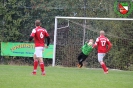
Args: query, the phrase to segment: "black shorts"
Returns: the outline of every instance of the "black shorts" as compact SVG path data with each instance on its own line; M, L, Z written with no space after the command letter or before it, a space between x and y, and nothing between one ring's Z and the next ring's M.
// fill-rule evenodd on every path
M81 52L78 57L78 62L79 60L80 62L81 58L83 63L84 59L85 61L88 56L89 55L86 55L82 52Z

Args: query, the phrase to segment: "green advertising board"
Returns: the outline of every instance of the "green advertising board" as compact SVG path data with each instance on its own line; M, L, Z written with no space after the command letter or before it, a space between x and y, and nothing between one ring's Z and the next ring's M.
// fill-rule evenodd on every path
M16 56L29 57L33 57L34 51L35 51L34 46L34 44L32 43L19 43L15 42L17 43L7 42L1 42L1 55L4 56ZM53 57L53 45L49 45L49 47L44 49L43 54L43 58L47 58L52 59Z

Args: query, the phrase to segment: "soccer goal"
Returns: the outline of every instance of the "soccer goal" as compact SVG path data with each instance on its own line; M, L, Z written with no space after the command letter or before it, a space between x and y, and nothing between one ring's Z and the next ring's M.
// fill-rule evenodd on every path
M52 66L57 66L57 65L69 67L75 67L77 64L77 57L80 52L81 52L81 48L85 41L92 38L95 41L98 36L99 36L99 32L100 30L104 30L106 34L106 35L109 39L112 42L113 46L110 52L106 55L104 60L108 67L118 69L129 69L133 67L133 53L132 55L133 49L133 35L132 37L133 31L133 19L129 18L102 18L82 17L64 17L56 16L55 19L54 41L54 52ZM93 51L88 57L84 63L85 68L86 67L95 68L99 68L100 66L97 59L97 51L94 49Z

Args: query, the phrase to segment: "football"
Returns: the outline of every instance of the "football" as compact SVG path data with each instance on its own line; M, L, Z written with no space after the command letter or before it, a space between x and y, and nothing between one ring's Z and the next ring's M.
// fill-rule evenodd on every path
M88 45L92 45L94 43L90 42L89 41Z

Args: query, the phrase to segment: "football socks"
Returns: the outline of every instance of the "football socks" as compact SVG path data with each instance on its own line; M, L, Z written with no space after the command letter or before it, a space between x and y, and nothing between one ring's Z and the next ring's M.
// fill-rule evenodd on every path
M38 64L38 60L34 60L34 72L36 72Z
M107 72L107 68L104 62L102 62L100 63L102 68L103 68L104 72Z
M44 72L44 63L42 62L40 62L40 67L42 72Z

